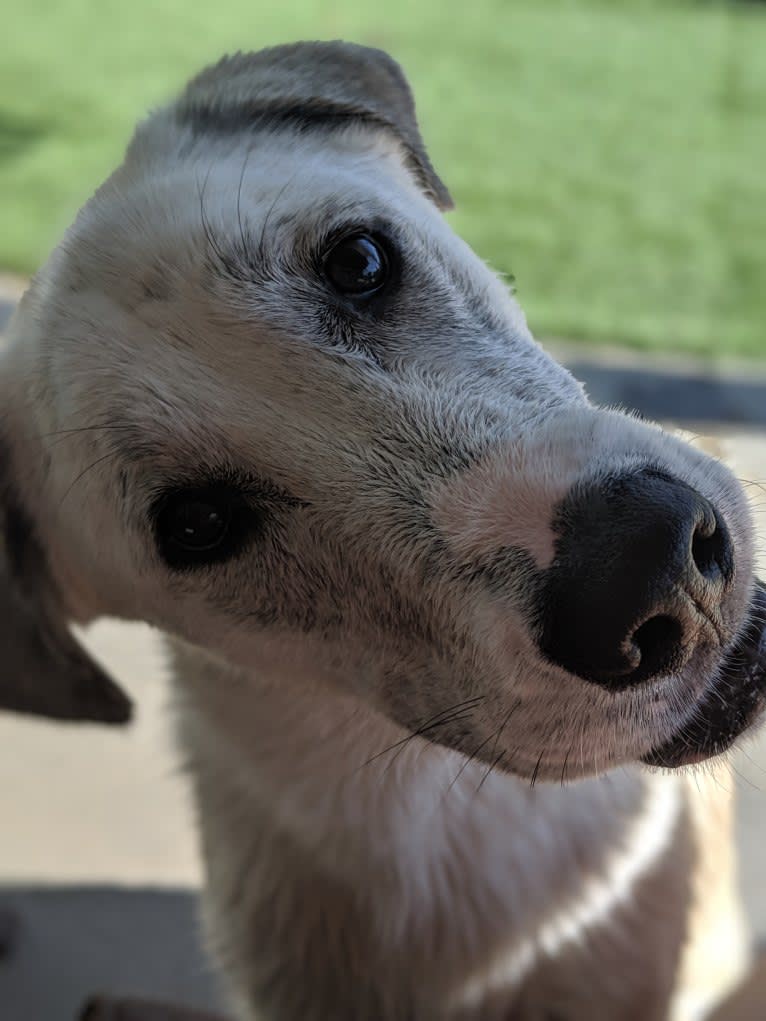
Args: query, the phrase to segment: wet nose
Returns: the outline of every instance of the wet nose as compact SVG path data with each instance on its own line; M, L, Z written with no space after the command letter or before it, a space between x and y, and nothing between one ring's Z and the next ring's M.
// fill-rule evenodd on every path
M575 486L557 509L553 524L557 538L555 557L546 577L541 599L540 648L548 658L572 673L615 690L682 668L700 642L720 640L720 604L734 572L733 546L723 519L710 502L681 480L654 468L645 468L595 484Z

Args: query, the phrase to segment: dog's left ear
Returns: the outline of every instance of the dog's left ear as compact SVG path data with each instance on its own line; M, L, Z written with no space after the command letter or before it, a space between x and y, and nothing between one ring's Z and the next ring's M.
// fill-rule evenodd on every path
M89 656L70 631L62 598L55 585L33 523L18 497L11 477L10 458L0 435L0 708L63 720L117 724L127 722L131 715L131 702L125 694Z
M357 121L392 133L400 141L410 168L425 193L443 210L454 206L450 194L432 166L419 131L412 93L400 66L382 50L341 42L312 42L280 46L253 53L230 55L193 78L175 107L175 117L199 130L215 132L237 131L288 121L303 129L319 129Z

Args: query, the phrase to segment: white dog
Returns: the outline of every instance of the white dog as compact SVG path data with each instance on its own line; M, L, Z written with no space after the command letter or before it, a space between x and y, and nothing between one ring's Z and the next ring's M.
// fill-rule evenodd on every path
M379 50L316 42L226 58L194 79L178 101L140 125L123 164L94 195L23 299L0 363L0 494L6 548L0 563L0 639L10 686L20 675L31 702L42 684L112 701L90 714L123 717L126 705L75 646L65 624L106 614L149 621L168 635L174 659L181 738L193 777L207 873L206 916L211 942L242 1018L281 1021L471 1021L696 1018L741 976L746 960L727 848L725 797L710 780L645 768L691 764L723 752L761 711L766 663L760 637L766 603L754 579L751 521L741 488L725 467L655 427L591 405L574 379L535 345L515 300L440 216L451 200L424 151L409 90L397 65Z

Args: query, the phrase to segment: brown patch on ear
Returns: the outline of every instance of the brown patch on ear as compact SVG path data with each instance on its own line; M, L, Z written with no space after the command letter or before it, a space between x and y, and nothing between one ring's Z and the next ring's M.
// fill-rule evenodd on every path
M453 208L452 198L430 162L418 126L412 93L400 66L382 50L341 42L313 42L274 47L254 53L236 53L207 68L191 81L176 106L176 117L201 132L233 132L250 130L274 122L293 123L302 128L327 128L357 121L393 133L404 146L410 168L424 191L440 209Z
M8 460L0 449L0 665L0 708L65 720L122 724L131 718L131 702L125 694L88 655L72 634L67 624L60 595L56 590L32 522L15 498L8 482Z

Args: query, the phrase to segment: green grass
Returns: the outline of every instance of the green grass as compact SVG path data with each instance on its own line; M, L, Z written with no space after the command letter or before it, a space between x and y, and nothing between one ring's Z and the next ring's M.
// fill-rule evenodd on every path
M389 0L374 3L361 0L219 0L207 4L178 0L12 0L3 9L0 31L0 267L27 272L40 263L78 205L117 161L137 117L178 89L188 74L225 51L302 38L346 38L386 47L404 64L418 99L422 125L434 162L458 201L451 222L496 269L515 275L518 294L536 334L714 354L766 354L766 7L753 4L624 0Z

